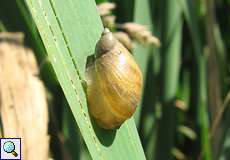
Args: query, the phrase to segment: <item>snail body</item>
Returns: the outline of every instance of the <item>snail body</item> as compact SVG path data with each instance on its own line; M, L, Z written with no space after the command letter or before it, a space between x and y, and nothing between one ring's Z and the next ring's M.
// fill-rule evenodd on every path
M129 52L113 35L108 29L105 29L100 39L97 44L96 49L95 59L91 63L87 65L86 71L87 93L87 98L89 106L89 110L90 114L94 117L100 127L107 129L113 129L119 127L124 121L132 116L135 111L137 104L140 100L142 87L142 75L140 70L133 57Z

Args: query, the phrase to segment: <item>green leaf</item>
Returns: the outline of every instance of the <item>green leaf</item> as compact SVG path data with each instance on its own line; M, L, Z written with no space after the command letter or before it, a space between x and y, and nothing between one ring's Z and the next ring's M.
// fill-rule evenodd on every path
M209 120L207 106L207 85L206 64L206 60L204 56L202 54L202 46L200 33L198 27L198 19L195 15L194 11L194 7L193 1L188 1L180 0L179 2L184 14L190 30L193 48L194 48L193 57L193 72L192 76L194 77L192 86L193 85L192 89L194 89L194 92L192 96L192 106L193 108L194 106L198 113L197 118L198 125L200 129L200 134L201 148L202 150L200 154L201 154L202 159L207 160L211 160L212 158L211 148L209 136Z
M182 28L183 24L182 17L182 11L180 6L177 0L169 0L171 1L163 0L161 4L162 17L161 18L162 25L161 36L162 45L161 52L162 57L161 72L161 90L162 112L162 116L159 122L159 126L157 131L156 154L156 159L169 160L173 160L172 154L172 150L175 145L175 140L174 135L176 131L175 126L176 128L176 116L175 107L173 103L176 96L177 86L179 77L180 65L181 50L182 38Z
M139 127L138 129L142 136L142 144L146 154L146 158L148 159L152 159L154 153L155 141L156 136L155 132L154 109L153 96L153 91L155 88L155 86L153 82L153 68L152 61L153 57L157 59L156 56L157 53L153 46L151 46L145 47L139 44L135 44L134 52L133 52L135 59L139 65L141 70L143 74L143 91L142 95L143 95L140 103L135 114L135 122ZM151 31L155 30L154 29L151 18L151 11L150 4L149 0L135 0L134 11L134 22L140 24L144 25Z
M89 151L93 159L127 159L138 160L145 159L144 153L142 148L133 118L127 120L118 130L104 130L97 127L89 117L87 105L84 90L81 83L84 79L85 66L87 57L94 53L95 44L98 40L103 29L102 24L98 15L95 2L88 0L83 1L79 0L61 0L57 1L51 0L50 1L44 0L26 0L28 6L32 14L46 48L49 58L57 76L59 82L63 90L67 100L70 106L81 133L85 141Z
M152 30L151 15L149 5L149 1L147 0L137 0L135 1L134 14L134 22L147 26L149 30ZM151 47L145 47L139 44L136 44L133 54L135 59L139 65L143 75L143 93L141 94L144 94L144 90L147 72L148 60L150 56L152 49ZM137 109L135 113L135 120L137 126L139 123L140 116L141 112L143 105L142 107L143 99L143 95L140 104L137 108Z

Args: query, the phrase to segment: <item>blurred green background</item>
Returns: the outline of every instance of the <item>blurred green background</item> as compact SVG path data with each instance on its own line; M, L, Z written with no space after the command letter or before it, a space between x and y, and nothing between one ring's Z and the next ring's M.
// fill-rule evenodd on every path
M135 121L145 154L146 159L153 160L187 159L192 160L200 159L209 160L213 159L230 160L230 133L229 129L230 119L230 108L229 110L230 93L230 0L113 0L117 7L110 13L116 17L116 23L133 22L145 25L161 40L161 47L157 48L153 46L146 47L136 44L133 50L134 57L140 66L144 76L144 88L142 100L135 114ZM25 45L33 49L36 55L40 69L40 77L46 85L49 101L49 133L51 137L50 150L51 157L55 159L78 159L83 160L92 159L88 151L83 139L70 110L68 104L56 78L51 65L46 55L46 51L36 26L24 0L0 0L0 32L6 31L11 32L19 31L25 33ZM107 1L105 0L97 0L97 4Z

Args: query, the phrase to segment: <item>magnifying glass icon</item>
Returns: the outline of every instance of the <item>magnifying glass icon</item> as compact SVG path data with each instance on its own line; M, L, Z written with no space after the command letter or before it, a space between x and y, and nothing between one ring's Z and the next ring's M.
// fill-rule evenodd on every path
M3 146L3 150L8 153L10 153L16 157L18 156L18 155L15 150L15 146L13 142L12 141L8 141L4 143Z

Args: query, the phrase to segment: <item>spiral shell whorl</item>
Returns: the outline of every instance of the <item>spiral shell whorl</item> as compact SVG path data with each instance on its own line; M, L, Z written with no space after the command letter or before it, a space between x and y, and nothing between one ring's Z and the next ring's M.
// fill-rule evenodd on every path
M98 57L113 49L117 42L117 41L114 37L112 33L112 32L107 28L106 27L102 33L101 37L96 46L96 57Z

